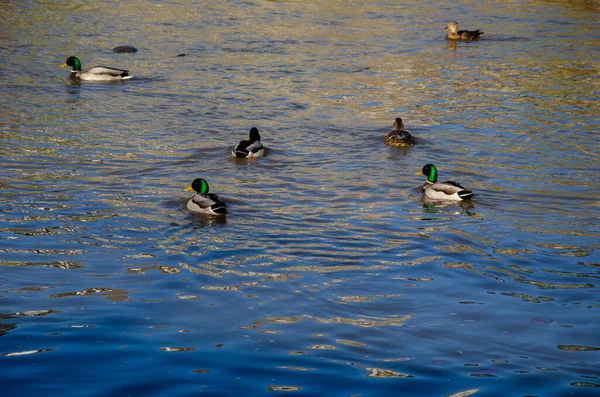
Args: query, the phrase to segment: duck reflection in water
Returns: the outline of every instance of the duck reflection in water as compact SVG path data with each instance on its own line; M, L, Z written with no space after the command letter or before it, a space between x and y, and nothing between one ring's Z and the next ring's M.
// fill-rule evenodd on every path
M424 209L424 213L432 215L438 214L441 216L445 216L449 214L455 215L463 214L468 216L475 217L478 215L472 211L475 207L472 201L450 202L439 202L432 201L424 197L422 201L422 205ZM438 218L429 216L421 219L425 220L434 220ZM448 210L452 211L449 213Z
M223 226L227 224L227 216L194 216L193 222L194 228L201 228L217 226Z

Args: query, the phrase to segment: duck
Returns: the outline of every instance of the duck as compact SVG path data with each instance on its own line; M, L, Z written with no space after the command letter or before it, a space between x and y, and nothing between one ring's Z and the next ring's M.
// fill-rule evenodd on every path
M261 157L265 155L265 148L260 141L261 138L258 129L255 127L251 127L249 134L249 139L240 141L232 150L232 156L239 158L250 158Z
M70 77L74 79L78 79L90 81L117 81L131 79L133 76L126 70L102 66L96 66L83 70L82 69L80 60L74 56L69 56L65 62L61 67L65 67L70 66L71 68Z
M415 144L415 140L409 132L404 130L403 122L401 118L396 118L393 124L393 129L384 139L384 143L391 146L400 147L411 146Z
M462 30L458 31L458 23L455 21L451 21L444 30L449 30L446 36L446 39L451 40L465 40L467 41L477 39L485 33L477 29L473 31Z
M221 215L227 212L226 204L220 200L216 194L209 193L209 186L207 181L202 178L197 178L191 183L192 184L183 190L188 191L193 190L197 193L187 202L187 209L193 212L214 215Z
M434 164L428 164L423 167L421 171L416 172L415 175L419 175L421 174L427 176L427 180L422 187L423 194L429 199L441 201L459 201L471 199L474 194L473 192L455 181L437 182L438 171Z

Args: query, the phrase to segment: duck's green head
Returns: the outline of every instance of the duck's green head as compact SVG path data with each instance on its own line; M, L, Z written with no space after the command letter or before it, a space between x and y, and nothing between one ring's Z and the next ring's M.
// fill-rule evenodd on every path
M252 141L260 141L260 136L259 132L257 128L254 127L250 129L249 138Z
M427 176L427 180L432 183L438 182L437 181L437 177L438 175L436 167L432 164L428 164L423 167L421 171L415 173L416 175L420 175L421 174Z
M67 59L65 63L60 66L63 67L71 66L71 69L75 71L80 71L81 69L81 65L80 60L76 57L72 56L68 58Z
M199 195L204 195L208 194L209 190L209 186L206 180L202 178L196 178L189 187L185 188L184 191L188 191L192 190L196 191Z

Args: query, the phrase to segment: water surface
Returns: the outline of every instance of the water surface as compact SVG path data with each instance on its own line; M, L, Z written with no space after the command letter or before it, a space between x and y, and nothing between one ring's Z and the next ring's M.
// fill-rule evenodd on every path
M5 395L159 395L362 395L593 396L600 386L598 209L599 51L599 7L597 2L560 1L460 2L441 7L437 2L251 1L173 2L2 2L0 129L0 378ZM441 179L456 179L477 193L472 201L448 206L423 203L418 190L423 178L413 174L427 163L437 164ZM73 83L59 66L69 55L77 55L85 66L100 64L130 69L135 78L119 84ZM209 218L187 212L185 187L196 177L204 177L229 206L227 217ZM257 162L232 159L229 150L254 126L258 127L270 152ZM382 138L399 116L418 143L405 151L383 145ZM446 43L443 28L455 18L462 28L485 30L482 40L466 43ZM139 51L131 55L111 52L116 45L134 45Z

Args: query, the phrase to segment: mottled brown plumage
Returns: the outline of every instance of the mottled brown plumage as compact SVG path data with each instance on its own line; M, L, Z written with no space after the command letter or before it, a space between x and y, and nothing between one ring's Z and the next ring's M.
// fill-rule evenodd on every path
M455 21L451 21L444 30L449 30L446 36L446 39L453 40L472 40L477 39L485 33L479 30L472 31L462 30L458 30L458 23Z
M409 132L404 130L404 126L401 118L396 118L393 125L393 129L384 139L384 143L391 146L400 147L411 146L415 144L415 140Z

